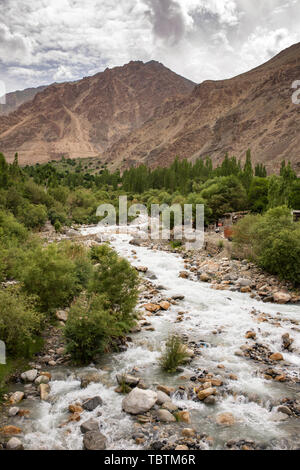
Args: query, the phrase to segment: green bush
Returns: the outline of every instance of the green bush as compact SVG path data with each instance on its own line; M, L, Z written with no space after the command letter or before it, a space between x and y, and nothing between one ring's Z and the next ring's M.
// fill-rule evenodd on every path
M26 292L37 296L39 300L40 308L47 311L53 310L57 308L62 308L69 304L79 289L79 283L76 274L75 266L73 261L69 259L64 251L63 245L52 244L44 248L39 246L25 254L27 255L23 266L20 266L19 273L19 278L23 283Z
M172 373L176 372L177 368L181 365L185 363L189 357L186 351L186 346L182 342L181 338L177 335L172 335L174 336L170 336L166 343L166 348L160 359L160 363L162 370L168 373Z
M78 299L71 307L64 331L67 346L66 347L67 352L71 354L72 358L75 362L85 364L94 359L96 355L104 351L110 340L113 335L118 333L118 329L116 324L113 319L109 310L109 304L104 296L94 295L89 299L82 295Z
M111 249L108 245L101 245L92 248L92 259L98 263L89 287L90 292L94 292L100 294L105 294L110 304L112 310L117 314L120 321L124 323L124 327L128 329L128 324L132 323L132 313L136 305L138 296L138 275L135 269L131 267L128 261L118 256L116 252Z
M234 248L235 252L254 261L265 270L295 284L300 284L300 231L299 224L293 222L291 210L285 206L272 208L262 216L254 216L250 215L241 220L235 227L234 232Z
M36 311L34 299L33 297L28 297L22 293L17 289L2 289L0 292L0 339L5 342L7 353L14 357L19 355L28 354L30 348L30 344L34 341L36 335L40 330L43 321L43 317L40 313Z

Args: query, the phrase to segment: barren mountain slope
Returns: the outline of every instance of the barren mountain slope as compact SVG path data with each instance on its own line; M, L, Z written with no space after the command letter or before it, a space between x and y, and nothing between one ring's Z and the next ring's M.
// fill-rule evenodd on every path
M157 106L161 104L165 99L173 96L189 94L193 89L195 84L171 71L158 62L152 61L145 64L141 62L131 62L125 66L107 70L92 77L88 77L76 82L51 85L31 101L26 103L7 116L0 116L0 150L11 160L15 152L19 152L20 162L25 163L43 162L63 156L72 158L96 156L103 152L107 147L140 126L152 116Z
M278 169L282 158L290 159L295 167L300 171L300 107L292 103L292 84L294 80L300 80L300 44L296 44L278 55L265 64L249 72L228 80L220 81L207 81L197 86L189 96L169 100L156 110L155 115L151 118L138 130L123 138L106 151L105 157L112 166L127 166L143 162L153 166L169 164L177 155L181 158L193 159L199 156L203 157L210 155L215 163L220 161L227 152L238 157L244 157L246 150L251 147L254 161L263 162L271 169Z
M36 94L42 91L47 87L41 86L36 88L30 88L9 93L6 94L5 99L5 104L0 104L0 115L7 114L11 113L24 103L29 101L33 99Z

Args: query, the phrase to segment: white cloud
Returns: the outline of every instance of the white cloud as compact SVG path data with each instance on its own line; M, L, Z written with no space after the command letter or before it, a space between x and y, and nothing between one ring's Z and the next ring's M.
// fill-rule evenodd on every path
M44 83L78 79L106 68L124 64L132 60L159 60L169 67L195 81L226 78L245 71L261 63L280 50L300 40L300 15L299 0L207 0L100 0L34 0L1 0L0 37L0 79L8 82L8 89L36 85L39 79ZM19 69L19 76L13 72Z

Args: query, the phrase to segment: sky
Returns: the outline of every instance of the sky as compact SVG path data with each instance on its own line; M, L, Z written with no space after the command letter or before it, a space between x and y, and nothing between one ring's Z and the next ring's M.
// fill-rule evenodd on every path
M102 71L107 67L123 65L132 60L157 60L179 74L199 83L207 79L215 80L229 78L263 63L286 47L300 41L300 0L83 0L0 0L0 86L4 84L7 92L51 83L76 80Z

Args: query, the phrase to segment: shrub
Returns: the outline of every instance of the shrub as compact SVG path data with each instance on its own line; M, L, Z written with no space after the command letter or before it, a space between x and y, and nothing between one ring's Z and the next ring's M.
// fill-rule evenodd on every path
M138 285L138 275L135 269L131 267L128 261L118 256L116 252L111 249L108 245L103 245L92 248L92 259L98 263L89 287L90 292L94 292L100 294L105 294L110 304L111 309L117 314L120 321L124 323L125 330L132 322L132 313L137 303L138 293L137 289Z
M73 261L68 258L64 252L63 248L56 244L52 244L45 248L39 246L27 253L24 265L19 268L19 279L23 282L25 291L30 294L36 295L39 299L40 308L48 311L68 305L78 290L78 281Z
M109 305L105 296L94 295L89 299L82 295L71 307L64 331L67 345L65 350L70 354L75 362L85 364L94 359L97 354L103 352L113 334L117 332L117 328L112 319L108 306Z
M30 343L34 341L34 337L40 330L43 318L43 317L40 313L36 311L34 299L33 297L28 297L22 293L17 289L2 289L0 292L0 339L5 342L7 351L11 356L15 357L19 355L27 355L30 347Z
M174 336L170 336L166 343L166 347L164 352L160 360L161 368L166 372L170 373L174 373L178 367L186 362L189 356L186 351L186 346L182 342L181 338L177 335L172 335Z

